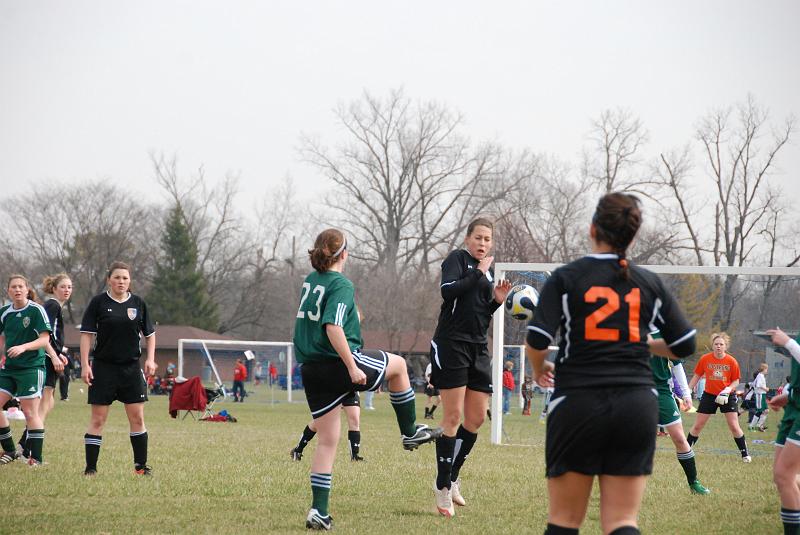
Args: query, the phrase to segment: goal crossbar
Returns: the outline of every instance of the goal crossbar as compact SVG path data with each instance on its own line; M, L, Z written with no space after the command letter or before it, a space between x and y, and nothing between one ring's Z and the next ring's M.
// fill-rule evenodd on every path
M492 373L492 381L495 386L491 402L492 419L491 424L491 444L501 444L503 427L502 392L503 355L504 337L504 306L500 306L494 314L493 321L493 327L492 354L493 358ZM741 266L703 266L681 265L641 265L637 266L659 274L687 274L732 276L745 276L752 275L770 277L800 277L800 267L763 267ZM540 272L552 271L563 265L559 263L519 263L497 262L495 266L495 280L505 279L505 274L510 271L519 272L531 271Z

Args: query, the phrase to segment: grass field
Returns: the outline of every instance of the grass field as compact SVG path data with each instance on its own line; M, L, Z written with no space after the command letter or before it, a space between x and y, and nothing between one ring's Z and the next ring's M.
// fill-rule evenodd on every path
M45 466L34 470L19 462L0 468L1 533L302 533L310 502L309 463L315 442L311 443L302 462L291 462L288 453L310 416L304 403L270 405L268 390L257 390L244 404L218 403L238 418L238 423L211 423L170 419L165 396L156 396L147 405L145 415L150 438L151 479L133 475L127 424L121 404L114 404L106 429L96 478L83 477L83 437L90 410L74 382L70 402L58 402L46 425ZM436 516L431 489L435 473L433 447L427 445L414 452L403 451L387 394L376 396L376 411L362 411L362 463L350 463L344 433L333 475L331 509L337 533L375 532L429 535L441 531L460 533L542 533L546 522L546 499L543 451L544 428L535 417L510 416L508 430L511 440L527 442L525 446L490 446L487 426L462 472L463 492L469 503L450 520ZM753 463L743 465L721 417L712 418L696 448L700 480L713 491L709 497L691 496L669 438L659 438L654 474L649 482L640 517L641 531L652 534L783 533L778 516L778 498L771 481L772 445L752 445L753 438L773 440L777 416L771 413L768 433L747 435L753 451ZM599 533L596 491L582 533ZM16 438L20 435L21 421L11 423ZM423 398L418 396L418 413L421 419ZM683 421L690 425L694 415L686 415Z

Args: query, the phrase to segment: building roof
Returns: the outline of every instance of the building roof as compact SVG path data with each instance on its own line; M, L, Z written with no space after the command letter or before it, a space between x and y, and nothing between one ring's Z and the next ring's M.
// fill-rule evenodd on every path
M176 325L162 325L160 324L155 326L156 332L156 345L158 349L177 349L179 339L231 340L236 340L229 336L190 326ZM79 346L80 332L77 325L71 325L67 324L64 328L65 342L65 346L69 347L76 350Z
M398 354L418 353L422 353L426 354L430 352L430 342L434 333L430 331L404 331L391 333L386 331L366 330L361 333L364 341L364 349L378 349Z

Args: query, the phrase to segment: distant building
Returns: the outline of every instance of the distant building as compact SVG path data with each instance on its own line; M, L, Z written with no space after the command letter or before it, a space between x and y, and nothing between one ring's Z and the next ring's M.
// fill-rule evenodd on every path
M790 375L791 367L791 357L777 351L777 348L769 342L765 341L765 357L764 361L770 366L766 378L767 384L769 388L776 388L785 383L786 377ZM789 336L795 339L798 334L798 331L785 331ZM752 333L758 336L764 335L764 331L756 331Z

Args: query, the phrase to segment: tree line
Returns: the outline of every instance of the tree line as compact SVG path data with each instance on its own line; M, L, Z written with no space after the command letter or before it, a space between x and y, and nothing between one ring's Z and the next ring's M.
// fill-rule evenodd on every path
M0 243L4 252L3 272L23 272L36 282L46 273L65 271L73 277L75 292L67 315L77 322L84 302L104 288L105 268L118 258L132 264L136 290L148 299L156 322L193 325L245 339L290 340L299 284L309 269L305 251L322 227L342 227L352 243L349 275L355 282L366 329L382 330L394 338L401 332L430 332L439 308L438 265L447 253L460 245L468 222L480 213L496 220L496 259L507 262L567 262L587 252L586 228L598 196L611 190L635 193L645 202L645 225L631 252L634 262L731 266L794 266L800 261L797 210L773 183L780 159L797 130L794 117L775 118L750 94L741 102L713 109L695 121L693 138L680 147L653 147L645 124L629 109L605 109L587 123L585 142L574 161L539 152L470 139L465 133L464 117L443 103L414 100L397 89L381 97L367 93L333 109L342 134L337 142L301 134L299 157L328 180L329 189L304 198L288 178L253 204L238 202L238 177L232 173L210 181L202 168L186 173L174 155L150 152L152 172L163 194L161 203L149 203L110 180L90 180L77 185L43 183L3 204ZM769 320L766 303L795 281L775 279L754 281L728 276L677 284L704 330L734 328L757 307L759 322ZM762 286L759 304L744 289L754 284Z

